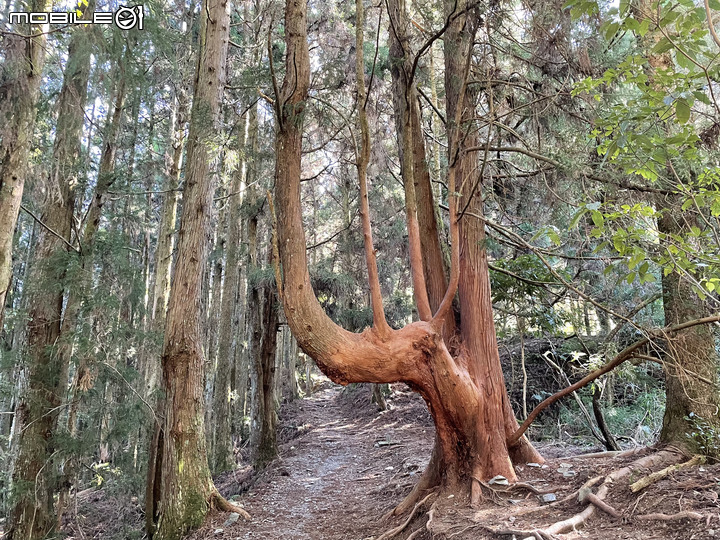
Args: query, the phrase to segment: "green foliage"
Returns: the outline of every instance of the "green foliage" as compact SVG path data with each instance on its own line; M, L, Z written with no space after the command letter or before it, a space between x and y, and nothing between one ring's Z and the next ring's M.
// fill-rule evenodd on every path
M698 448L704 455L716 458L720 457L720 430L716 424L691 412L685 419L692 427L690 432L686 433L686 436L691 439L697 444Z

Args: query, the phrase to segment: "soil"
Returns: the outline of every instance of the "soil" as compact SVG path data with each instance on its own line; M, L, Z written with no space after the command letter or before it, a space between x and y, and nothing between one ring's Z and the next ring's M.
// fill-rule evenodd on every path
M433 438L433 424L421 399L403 385L394 385L388 411L379 412L370 399L370 387L365 385L342 389L329 383L311 397L283 405L280 417L279 440L280 458L249 481L246 468L215 479L220 492L250 512L252 520L226 523L229 514L213 512L203 527L189 536L187 540L293 539L324 540L370 540L406 521L407 515L384 523L379 519L403 499L415 483L429 459ZM610 540L625 539L701 540L720 539L720 465L705 465L679 471L634 495L621 480L610 491L605 501L622 514L618 519L599 511L580 529L557 538ZM475 510L461 497L430 498L396 538L420 540L434 538L466 540L524 538L519 535L497 535L487 529L536 530L584 510L576 498L555 506L544 506L539 496L520 488L504 494L501 487L485 491L485 501ZM628 465L655 450L644 448L624 457L585 457L573 455L590 449L558 445L539 447L547 461L543 466L518 467L519 480L554 495L558 501L573 493L587 480ZM117 501L100 490L79 501L81 521L73 520L65 525L70 538L117 539L143 538L141 501ZM702 513L702 520L644 521L637 517L649 513L673 514L684 510ZM632 482L651 472L640 469L631 476Z

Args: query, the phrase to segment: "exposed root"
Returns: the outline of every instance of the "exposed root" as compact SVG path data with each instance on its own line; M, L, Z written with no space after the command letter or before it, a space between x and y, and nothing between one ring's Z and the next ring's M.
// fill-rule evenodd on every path
M683 511L673 514L654 513L637 516L637 519L644 520L674 521L685 519L692 520L701 520L706 518L703 515L697 512L689 511Z
M578 492L578 498L581 502L586 501L591 503L581 512L569 518L555 523L543 529L542 533L552 536L568 532L580 527L594 514L596 506L619 518L619 513L609 505L604 504L604 500L613 484L627 477L636 469L654 466L680 460L680 454L668 450L664 450L639 459L627 466L616 470L606 476L596 494L592 494L589 486L584 486ZM526 535L532 539L534 535ZM607 508L602 508L603 504Z
M586 488L583 490L581 489L578 495L578 499L579 503L588 502L592 504L599 509L603 511L616 518L620 518L620 513L611 506L592 493L591 488Z
M250 514L242 508L232 503L223 497L218 491L214 491L211 496L211 502L214 507L219 510L225 512L233 512L238 514L246 520L251 520Z
M512 536L515 538L534 538L537 540L555 540L556 536L540 529L530 530L504 529L493 529L489 527L483 526L482 527L493 535L502 536Z
M582 454L575 455L562 458L564 460L574 459L593 458L602 458L606 457L619 458L635 454L642 450L642 447L637 447L632 449L621 451L606 451Z
M426 524L426 530L432 534L431 526L433 522L435 513L437 509L437 501L435 501L428 512L428 520Z
M601 475L592 478L585 482L582 487L563 498L551 503L521 510L515 513L516 516L524 515L547 509L548 508L556 507L576 499L581 490L592 487L605 477Z
M387 540L399 534L408 526L415 516L420 507L432 496L436 493L431 492L415 505L412 511L408 517L403 523L396 527L384 533L379 537L375 540Z
M630 485L631 492L635 493L643 489L664 478L670 474L678 470L691 467L705 463L706 459L704 456L696 455L691 459L683 463L672 465L661 470L644 477Z
M427 470L418 482L407 496L395 508L391 510L382 517L380 521L386 521L391 517L401 515L408 511L420 498L427 490L431 489L433 493L436 486L429 478L429 474Z

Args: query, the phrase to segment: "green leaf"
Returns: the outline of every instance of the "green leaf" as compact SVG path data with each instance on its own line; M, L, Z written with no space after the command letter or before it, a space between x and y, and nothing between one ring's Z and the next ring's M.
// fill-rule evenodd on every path
M603 30L603 35L606 41L611 41L616 34L619 28L619 23L614 22L607 25Z
M710 98L705 92L701 91L694 91L693 94L697 100L698 100L707 105L711 105L711 103L712 103Z
M570 223L568 229L572 229L576 227L581 218L588 212L587 208L580 208L574 215L572 218Z
M684 69L689 70L693 70L697 67L689 57L685 54L678 51L675 56L676 62L678 66Z
M556 231L552 229L549 229L547 233L549 238L553 243L555 246L559 246L561 243L560 237Z
M657 43L653 49L652 52L656 54L661 54L668 51L673 48L673 44L667 38L663 37Z
M683 124L687 122L690 118L690 114L691 110L689 105L685 99L678 99L675 103L675 108L676 118L677 122Z

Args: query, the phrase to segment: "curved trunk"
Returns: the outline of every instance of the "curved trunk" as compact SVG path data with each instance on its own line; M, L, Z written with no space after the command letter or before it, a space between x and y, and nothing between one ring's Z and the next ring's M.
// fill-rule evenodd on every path
M333 381L342 384L357 382L405 382L422 396L427 403L436 425L436 444L430 466L417 488L422 489L440 484L453 491L469 491L472 477L484 481L500 473L513 481L515 477L506 442L508 408L499 365L484 368L468 361L468 354L461 348L457 358L452 357L441 335L442 321L420 321L400 329L380 332L374 327L359 334L348 332L332 322L322 309L313 292L308 271L300 198L302 120L309 84L309 62L306 37L305 3L290 1L286 3L287 74L278 98L278 131L276 173L279 249L283 272L283 300L288 323L302 348ZM534 451L522 453L522 457L540 458ZM488 342L482 345L490 348L495 339L493 330ZM485 292L489 302L489 281Z
M163 446L152 448L148 476L147 503L149 532L152 539L175 540L202 523L209 509L215 491L208 466L204 422L204 358L201 340L201 289L208 256L208 238L214 190L209 149L216 134L216 125L224 83L225 64L229 35L229 5L226 0L204 0L201 12L200 47L189 133L182 222L178 236L177 261L170 294L162 359L164 398L161 432L154 440Z

